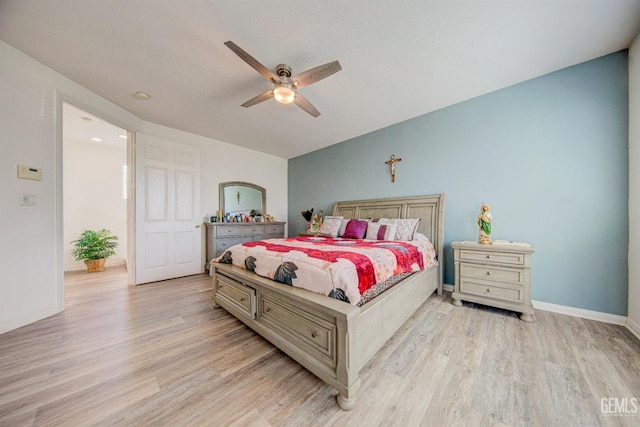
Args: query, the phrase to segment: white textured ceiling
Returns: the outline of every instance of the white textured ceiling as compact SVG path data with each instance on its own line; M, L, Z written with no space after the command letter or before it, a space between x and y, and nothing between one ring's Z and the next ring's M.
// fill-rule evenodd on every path
M431 0L410 1L348 0L242 0L176 1L0 0L0 39L145 120L286 158L291 158L487 93L572 65L627 48L640 30L640 0ZM270 88L270 84L222 44L230 39L271 69L281 62L289 64L295 73L338 59L344 70L300 91L323 114L315 119L294 105L282 105L270 100L246 109L239 104ZM131 95L138 90L151 94L151 101L138 101Z

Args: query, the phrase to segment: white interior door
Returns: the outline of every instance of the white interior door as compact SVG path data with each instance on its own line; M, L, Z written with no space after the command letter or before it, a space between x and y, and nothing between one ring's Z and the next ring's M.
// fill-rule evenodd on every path
M139 133L136 139L136 284L145 283L201 273L203 269L202 258L202 235L200 205L200 151L197 147Z

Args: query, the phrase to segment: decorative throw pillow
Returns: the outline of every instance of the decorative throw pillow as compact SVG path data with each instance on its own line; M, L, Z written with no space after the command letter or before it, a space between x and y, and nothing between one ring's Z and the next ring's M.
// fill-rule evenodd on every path
M325 216L324 221L321 226L318 232L318 235L330 237L337 237L342 222L343 216Z
M341 221L341 225L338 233L338 237L343 237L345 231L348 223L349 223L350 219L344 219Z
M394 240L396 235L397 229L397 225L393 224L383 224L375 222L369 222L367 228L365 240Z
M420 219L418 218L409 218L405 219L391 218L380 218L380 223L385 224L394 224L398 226L395 239L398 240L413 240L414 235L418 228Z
M343 235L344 238L359 239L363 239L365 235L367 229L368 221L352 219L348 223L346 227L345 231Z

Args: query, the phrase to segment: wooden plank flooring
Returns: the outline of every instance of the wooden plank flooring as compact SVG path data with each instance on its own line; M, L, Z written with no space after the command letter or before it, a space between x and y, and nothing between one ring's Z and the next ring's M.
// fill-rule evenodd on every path
M430 298L363 370L357 406L352 412L340 411L335 402L335 391L224 311L211 308L211 277L200 275L134 287L126 286L126 272L121 266L99 273L74 272L66 275L66 312L0 335L0 426L50 425L55 426L115 425L140 426L396 426L597 426L640 425L640 401L636 415L619 416L601 414L601 398L640 398L640 342L624 327L539 311L536 324L521 322L515 313L469 304L459 308L450 305L450 295Z

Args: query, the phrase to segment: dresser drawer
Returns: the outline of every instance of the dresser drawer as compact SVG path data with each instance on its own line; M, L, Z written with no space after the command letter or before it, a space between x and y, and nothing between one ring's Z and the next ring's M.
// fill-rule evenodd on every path
M261 225L253 225L251 226L245 226L241 227L240 232L241 235L260 235L264 233L264 227Z
M524 286L511 285L500 283L484 282L471 280L464 277L460 279L460 292L464 294L469 294L481 296L488 298L496 299L510 302L523 303L524 299Z
M218 257L223 254L226 250L235 245L243 243L248 241L252 241L250 237L245 237L243 238L233 238L217 239L215 243L216 247L216 252L215 257Z
M220 237L231 236L240 236L241 232L240 233L241 227L239 226L217 226L215 227L216 231L216 236Z
M335 366L335 350L336 328L335 324L281 301L277 301L265 295L258 294L258 321L273 326L279 330L286 339L292 338L314 351L320 360L330 366Z
M524 284L524 271L521 269L496 267L491 265L482 265L466 263L460 263L460 274L461 278L473 278L500 282L504 282L522 285Z
M284 225L280 224L276 225L271 225L268 224L264 225L264 233L268 235L275 235L284 236Z
M216 298L219 300L226 300L249 317L253 317L252 302L252 297L255 291L254 289L219 274L217 276Z
M488 262L518 266L524 266L524 254L520 253L503 252L476 250L470 250L460 249L459 254L459 260L462 261Z

